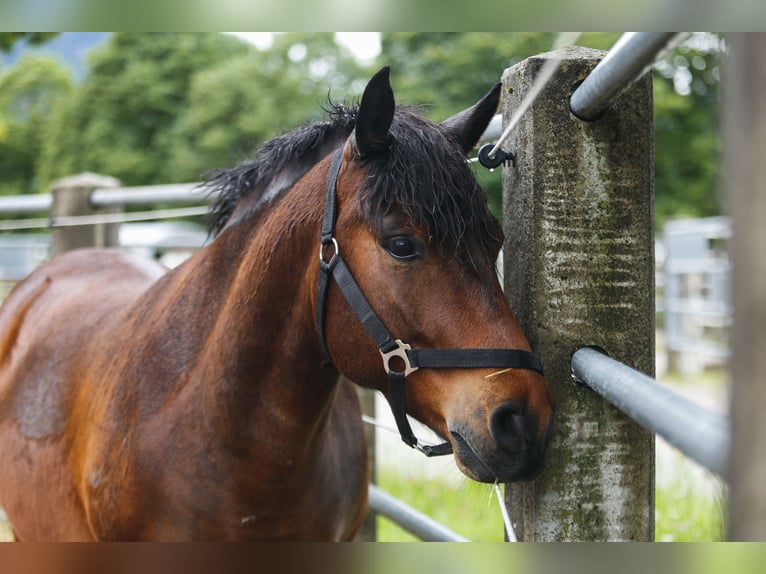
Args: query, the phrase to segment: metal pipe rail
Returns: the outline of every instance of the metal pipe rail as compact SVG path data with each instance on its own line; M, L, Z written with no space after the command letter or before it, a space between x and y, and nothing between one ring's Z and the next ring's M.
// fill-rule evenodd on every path
M386 517L424 541L445 542L468 542L468 540L444 526L436 522L431 518L412 508L374 485L370 483L368 492L370 510Z
M181 204L198 203L208 203L213 196L201 188L202 183L185 183L183 184L171 184L144 186L121 187L106 189L96 189L91 193L90 202L93 206L99 207L133 205L148 205L156 203L177 203Z
M609 357L601 351L591 347L584 347L573 353L571 361L572 374L576 382L585 384L646 429L660 436L690 458L720 476L726 479L730 441L730 424L729 417L712 412L699 406L651 378Z
M593 70L571 96L570 107L574 115L585 121L593 121L599 118L630 85L641 76L655 61L660 53L685 37L685 33L667 33L644 32L623 34L604 58Z
M0 213L24 213L45 212L49 211L52 204L52 194L29 194L25 195L0 196Z

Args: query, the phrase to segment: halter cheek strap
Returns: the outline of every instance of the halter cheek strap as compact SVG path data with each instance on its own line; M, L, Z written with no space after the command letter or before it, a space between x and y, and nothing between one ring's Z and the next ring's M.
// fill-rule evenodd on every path
M405 443L429 456L447 455L453 451L449 442L436 445L425 445L415 437L406 415L406 377L420 368L503 368L532 370L542 374L542 366L538 356L525 350L511 349L412 349L410 345L392 336L370 305L341 256L338 242L335 236L335 226L337 218L337 198L336 187L343 151L342 146L335 155L330 166L325 195L325 209L323 218L319 256L320 273L318 283L316 312L319 337L326 356L331 363L324 332L326 320L326 304L331 276L347 301L379 349L387 376L390 389L388 400L402 439ZM324 255L331 250L328 261Z

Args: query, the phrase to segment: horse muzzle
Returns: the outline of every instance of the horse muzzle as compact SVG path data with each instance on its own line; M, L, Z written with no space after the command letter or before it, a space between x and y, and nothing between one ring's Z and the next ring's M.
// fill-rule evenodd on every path
M532 480L540 474L544 465L544 458L548 440L548 433L547 429L540 433L537 416L514 401L508 401L495 408L489 417L488 425L483 429L473 429L467 425L456 425L450 428L450 437L457 465L469 477L480 482L512 482Z

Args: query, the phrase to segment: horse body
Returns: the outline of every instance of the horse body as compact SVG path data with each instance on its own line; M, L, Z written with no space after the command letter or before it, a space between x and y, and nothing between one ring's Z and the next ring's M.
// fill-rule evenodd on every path
M494 113L499 95L498 87L473 107L437 127L408 109L395 109L386 69L371 79L358 110L338 109L332 122L305 127L262 146L262 158L220 175L215 240L173 271L113 250L88 250L65 254L40 267L14 289L0 309L0 499L19 540L168 540L255 539L352 540L365 514L369 471L359 406L351 381L393 395L376 345L336 286L331 286L324 302L317 301L323 204L332 152L338 151L336 251L338 246L371 306L389 330L418 348L529 348L503 296L493 266L502 235L464 158ZM550 393L540 373L519 368L422 369L407 377L406 410L448 440L458 465L469 477L486 482L529 479L540 471L551 422ZM321 304L326 323L317 320Z
M321 365L317 343L312 361L310 339L316 340L309 292L284 288L301 285L306 267L281 265L302 242L296 236L265 246L256 235L272 236L268 227L239 226L228 229L211 247L171 273L115 251L84 250L61 256L32 274L4 307L0 322L21 321L17 339L5 342L2 355L0 458L13 462L0 468L3 501L9 516L28 518L12 521L19 539L245 539L250 538L349 539L362 520L366 497L367 459L357 398L349 382L336 383L337 373ZM45 335L29 339L25 325L53 325ZM242 261L232 261L223 254L237 252ZM283 325L287 332L258 325ZM274 353L274 341L282 342L280 354ZM93 296L82 298L83 284Z

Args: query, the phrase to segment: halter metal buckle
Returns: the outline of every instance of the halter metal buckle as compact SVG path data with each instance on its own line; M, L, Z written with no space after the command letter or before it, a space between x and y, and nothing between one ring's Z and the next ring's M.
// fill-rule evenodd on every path
M401 360L404 366L403 372L406 377L413 372L417 371L419 367L413 367L406 352L407 350L411 350L411 346L396 338L395 342L397 347L388 352L380 351L386 373L400 373L403 371L392 368L391 363L392 359L397 359Z
M339 246L337 241L335 237L330 237L329 241L324 241L320 243L319 252L319 258L320 264L329 265L339 256ZM332 245L334 250L332 255L329 261L325 262L324 257L324 251L325 247L331 245Z

